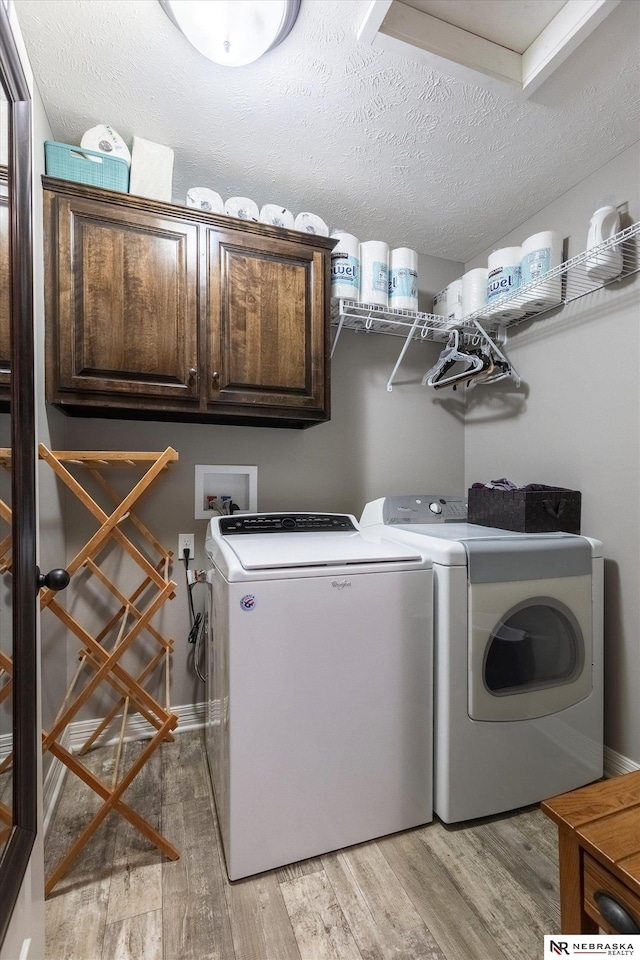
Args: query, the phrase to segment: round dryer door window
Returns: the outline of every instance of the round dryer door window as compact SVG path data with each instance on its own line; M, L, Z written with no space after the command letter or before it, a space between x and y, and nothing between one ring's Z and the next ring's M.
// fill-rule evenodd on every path
M469 612L469 715L471 719L502 721L524 720L559 712L588 696L592 688L591 577L579 577L497 584L481 583L470 585Z
M527 601L510 611L491 636L487 650L484 667L484 684L494 696L505 696L570 682L581 672L584 655L582 633L574 616L566 606L549 598L540 598L538 603Z

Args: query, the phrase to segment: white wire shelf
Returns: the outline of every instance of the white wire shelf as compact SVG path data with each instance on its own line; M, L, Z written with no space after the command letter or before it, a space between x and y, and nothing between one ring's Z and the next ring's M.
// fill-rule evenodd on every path
M337 329L333 342L332 355L339 336L343 329L350 329L359 332L374 333L413 339L446 342L454 325L460 329L468 326L470 332L476 329L473 323L467 324L463 321L453 324L444 317L436 315L400 309L390 309L379 305L347 300L333 300L331 307L331 322ZM495 325L490 328L495 332Z
M506 295L492 302L491 312L510 310L520 314L517 318L498 323L487 316L486 307L467 315L455 324L441 316L407 310L386 308L378 305L348 300L333 300L331 306L331 322L335 330L331 352L332 357L343 329L400 337L404 338L404 344L387 386L391 391L394 377L410 343L415 340L447 342L453 327L474 336L485 336L497 342L505 342L506 331L526 321L550 312L604 287L616 285L640 271L640 256L637 239L640 234L640 221L621 231L608 240L564 262L539 278L519 288L517 295ZM618 249L622 254L622 269L614 278L602 279L607 267L607 253ZM559 290L559 296L542 308L531 308L530 302L535 299L536 290L547 293L551 286Z

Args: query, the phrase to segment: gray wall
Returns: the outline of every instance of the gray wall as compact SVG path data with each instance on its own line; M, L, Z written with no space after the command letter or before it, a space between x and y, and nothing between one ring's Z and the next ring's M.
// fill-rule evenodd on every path
M640 764L640 592L637 585L640 566L640 394L638 373L640 358L640 279L636 277L598 292L516 329L506 349L524 380L521 390L501 385L469 391L465 432L465 472L467 484L507 476L520 483L543 482L582 490L582 532L605 542L605 744ZM640 150L636 144L491 247L518 244L537 231L553 228L569 239L569 257L585 250L590 215L605 201L626 205L622 226L640 220L639 178ZM466 267L486 265L488 250Z

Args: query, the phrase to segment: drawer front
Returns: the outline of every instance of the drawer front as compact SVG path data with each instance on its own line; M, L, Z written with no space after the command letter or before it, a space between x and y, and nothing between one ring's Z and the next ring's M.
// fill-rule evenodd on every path
M592 857L584 853L584 907L587 914L607 933L619 933L614 930L601 915L599 907L595 899L595 894L600 891L604 892L619 904L634 920L640 927L640 897Z

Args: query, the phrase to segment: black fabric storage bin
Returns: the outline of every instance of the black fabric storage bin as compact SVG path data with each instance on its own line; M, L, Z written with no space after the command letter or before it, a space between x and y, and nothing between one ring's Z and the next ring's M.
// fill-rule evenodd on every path
M506 490L483 488L471 488L468 492L468 522L525 533L563 532L580 534L581 506L581 492L559 487L552 487L545 490L535 491L523 490Z

